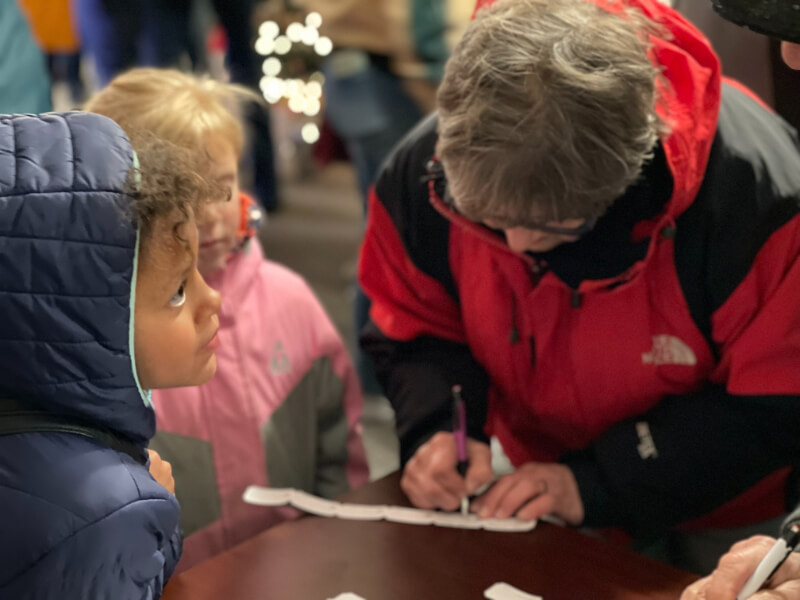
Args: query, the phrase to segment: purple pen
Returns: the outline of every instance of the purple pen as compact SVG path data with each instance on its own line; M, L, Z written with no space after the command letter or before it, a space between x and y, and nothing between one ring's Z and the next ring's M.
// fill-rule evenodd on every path
M461 395L462 388L459 384L452 387L453 407L453 432L456 444L457 458L457 470L462 477L466 475L469 465L469 458L467 450L467 434L465 405Z

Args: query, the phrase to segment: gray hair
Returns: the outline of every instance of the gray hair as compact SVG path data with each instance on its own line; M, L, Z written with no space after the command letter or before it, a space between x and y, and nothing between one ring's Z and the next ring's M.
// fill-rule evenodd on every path
M456 206L467 217L476 220L491 219L506 226L515 226L574 218L597 219L637 179L664 129L655 109L657 69L649 58L649 36L657 26L629 8L615 15L586 0L501 0L479 13L453 52L438 94L440 110L437 152L445 169Z

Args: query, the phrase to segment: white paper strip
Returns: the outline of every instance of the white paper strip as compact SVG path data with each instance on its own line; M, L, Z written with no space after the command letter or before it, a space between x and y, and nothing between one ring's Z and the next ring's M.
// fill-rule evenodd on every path
M484 593L484 597L489 600L542 600L542 597L529 594L518 589L506 583L498 582L489 587Z
M458 513L450 513L395 506L350 504L321 498L296 489L286 488L269 488L257 486L249 486L243 496L244 501L250 504L264 506L277 506L290 505L305 512L320 516L353 520L384 520L400 523L420 525L433 525L445 527L465 529L482 529L499 532L526 532L535 528L537 521L524 521L513 518L505 519L481 519L474 514L462 515Z

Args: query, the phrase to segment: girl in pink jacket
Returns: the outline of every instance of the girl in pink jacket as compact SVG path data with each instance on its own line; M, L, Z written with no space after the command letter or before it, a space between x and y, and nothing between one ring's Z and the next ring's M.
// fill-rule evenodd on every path
M297 488L329 499L366 482L368 475L359 422L362 401L356 374L340 338L309 286L291 270L264 259L254 232L252 201L239 192L237 163L243 146L243 133L235 114L236 97L249 91L170 70L136 69L118 77L90 101L87 109L111 117L127 130L146 130L182 146L201 149L208 154L210 174L231 190L230 201L211 204L199 221L198 268L208 283L223 295L217 353L217 375L203 386L153 392L158 432L151 445L172 465L176 491L182 510L181 523L186 539L179 569L186 569L296 514L290 509L247 506L241 496L248 485Z

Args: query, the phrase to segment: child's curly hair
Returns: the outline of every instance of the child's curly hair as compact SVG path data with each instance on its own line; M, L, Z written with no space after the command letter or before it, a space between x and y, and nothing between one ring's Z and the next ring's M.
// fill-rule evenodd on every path
M202 174L208 172L208 159L201 153L194 152L144 131L137 131L130 135L131 144L136 154L136 163L128 174L126 191L133 199L130 218L139 227L144 244L149 241L156 221L169 218L173 223L172 231L177 240L183 241L178 233L179 227L190 219L191 214L195 214L201 203L227 199L226 194L230 194L229 188Z

